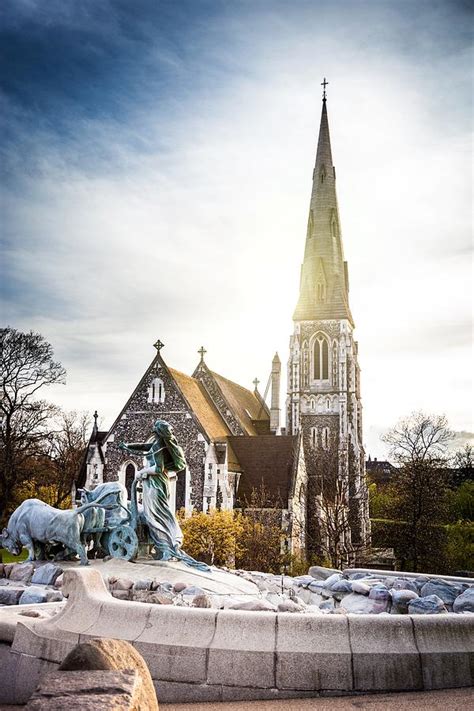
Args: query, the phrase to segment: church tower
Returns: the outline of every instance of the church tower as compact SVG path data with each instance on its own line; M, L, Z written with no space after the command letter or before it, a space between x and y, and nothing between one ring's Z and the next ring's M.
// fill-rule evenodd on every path
M336 176L332 158L326 97L324 90L320 128L314 172L303 263L301 269L299 299L293 316L294 330L291 340L288 367L287 432L294 435L301 430L308 475L308 532L309 552L321 555L330 550L334 536L338 538L347 560L354 560L371 538L365 470L365 456L362 440L362 412L358 358L358 345L354 338L354 323L349 304L349 285L347 263L344 258L336 191Z

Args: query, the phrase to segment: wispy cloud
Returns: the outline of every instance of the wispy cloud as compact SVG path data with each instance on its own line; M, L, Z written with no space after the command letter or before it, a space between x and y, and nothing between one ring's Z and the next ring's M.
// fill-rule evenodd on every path
M346 256L349 260L352 306L360 342L366 432L389 425L403 414L424 405L446 412L457 429L471 429L468 397L470 365L469 252L470 177L469 172L470 75L467 7L463 3L305 2L135 2L7 2L1 45L7 70L3 90L3 263L4 315L15 327L40 329L53 344L69 372L68 385L55 395L69 406L99 408L110 421L153 354L151 345L158 336L167 344L164 354L171 364L188 372L195 366L197 348L205 342L210 365L245 384L258 373L265 380L275 348L285 360L296 298L319 116L319 82L324 74L330 78L329 110Z

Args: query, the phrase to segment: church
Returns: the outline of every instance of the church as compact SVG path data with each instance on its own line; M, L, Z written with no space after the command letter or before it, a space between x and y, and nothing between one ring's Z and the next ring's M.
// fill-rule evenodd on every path
M161 341L155 342L156 355L108 432L98 431L96 413L94 427L76 486L93 487L104 481L120 480L128 489L141 463L119 449L120 442L147 441L156 418L170 421L186 455L187 467L174 478L171 495L176 508L184 508L189 515L193 510L245 508L254 489L262 488L269 500L259 504L277 506L282 511L282 523L293 553L325 555L337 521L344 546L355 558L371 541L364 450L362 442L362 412L357 343L354 338L354 323L349 304L349 269L344 257L336 193L336 174L332 159L326 97L324 93L298 299L294 313L287 372L286 427L280 421L280 397L281 361L276 353L271 365L271 404L269 408L256 387L252 391L209 369L204 348L199 350L200 360L191 376L177 371L164 361Z

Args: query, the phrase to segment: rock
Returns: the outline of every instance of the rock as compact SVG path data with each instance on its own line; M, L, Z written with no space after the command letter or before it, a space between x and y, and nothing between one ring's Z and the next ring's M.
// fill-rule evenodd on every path
M265 600L261 599L255 599L242 602L237 602L227 607L227 609L236 610L242 610L264 612L262 611L271 612L276 612L277 608L273 605Z
M329 598L319 604L319 610L326 611L330 611L334 609L335 607L335 603L333 598Z
M305 611L305 608L301 605L298 604L291 600L285 600L287 601L280 602L277 607L278 612L288 612L293 613L300 612L300 613Z
M0 562L0 578L4 577L4 564Z
M320 566L311 566L308 571L308 575L318 580L326 580L334 574L339 574L342 578L342 572L338 570L324 567Z
M62 575L59 575L55 582L55 587L57 588L61 588L63 584L64 574L60 574Z
M460 587L443 580L432 580L424 584L421 590L420 596L424 598L425 597L434 595L439 597L447 606L451 607L457 597L462 591Z
M379 614L383 612L386 612L389 604L388 597L385 599L375 599L361 595L356 593L352 593L344 597L341 602L341 606L347 613L364 614ZM389 596L388 590L387 592L387 596Z
M453 610L455 613L468 612L474 612L474 587L472 587L467 589L460 595L456 598L453 604Z
M9 584L9 580L6 578L0 578L0 586L8 586Z
M331 586L336 582L342 579L342 573L334 573L334 574L328 577L324 582L324 587L327 589L331 589Z
M417 587L419 593L426 582L429 582L430 578L427 576L420 576L413 580L414 579L412 579Z
M28 583L30 582L34 572L34 567L32 563L22 563L18 564L14 564L10 572L9 579L12 581Z
M390 581L387 579L392 585L387 585L390 589L399 590L410 590L418 594L419 590L414 580L406 578L395 578Z
M133 646L124 640L100 639L94 639L76 646L67 656L59 667L60 671L112 670L136 670L142 680L140 698L137 702L136 708L142 711L158 711L158 704L152 679L148 668L143 658Z
M141 579L134 582L133 587L134 590L150 590L152 589L153 581L151 578L144 578L146 579Z
M164 592L172 592L173 590L173 584L168 581L162 581L155 580L154 585L152 589L159 589L163 591Z
M182 582L176 582L173 587L173 589L175 593L179 593L183 591L187 588L187 584L186 584Z
M54 585L56 580L63 572L62 568L51 563L48 563L36 568L30 582L33 584Z
M130 591L126 590L117 590L113 589L115 590L111 590L111 593L114 598L121 600L131 600Z
M42 617L42 616L39 611L31 609L27 609L20 612L18 614L22 616L25 616L33 618L38 618Z
M390 593L386 587L373 586L369 593L369 599L376 601L388 601L390 598Z
M420 597L411 601L408 605L408 614L435 614L447 612L446 608L442 599L436 595L428 595L430 596Z
M18 602L24 591L24 587L9 586L7 587L0 587L0 605L14 605L18 604Z
M331 591L337 593L352 593L352 583L345 579L339 579L329 587Z
M43 676L25 708L25 711L42 711L63 710L71 707L83 711L90 709L97 711L114 709L116 711L138 711L138 709L150 709L149 705L143 707L143 696L142 683L137 670L127 669L121 671L113 670L98 670L59 672L50 672Z
M192 601L192 607L199 608L210 608L212 607L211 600L208 595L204 594L202 594L194 597Z
M206 594L204 590L201 588L197 586L189 586L182 592L183 596L189 596L194 598L197 595L202 595Z
M349 573L348 577L351 581L354 580L354 581L359 580L365 578L367 574L362 572L358 572L354 573Z
M133 579L126 577L119 577L113 585L111 589L116 590L129 590L134 587L134 583Z
M134 601L154 604L167 605L172 605L174 601L173 596L159 591L145 590L137 590L132 592L132 598Z
M302 587L306 588L308 587L310 583L314 581L313 577L309 575L304 575L302 576L298 576L293 579L295 584Z
M408 614L408 604L413 600L418 598L418 593L417 593L410 589L392 589L390 593L392 600L392 606L390 612L393 614Z
M14 563L6 563L8 564L3 564L4 571L4 577L9 579L11 571L15 565Z
M25 589L19 599L18 604L22 605L25 604L32 604L43 603L47 601L47 591L43 588L32 586Z
M352 591L354 593L356 593L368 596L370 592L371 588L370 586L363 582L357 579L353 581L351 581Z
M60 602L64 600L65 600L65 598L60 590L48 590L47 593L47 602Z
M322 594L322 591L326 589L325 586L325 582L323 581L316 581L318 582L313 582L309 584L308 589L312 592L319 594Z

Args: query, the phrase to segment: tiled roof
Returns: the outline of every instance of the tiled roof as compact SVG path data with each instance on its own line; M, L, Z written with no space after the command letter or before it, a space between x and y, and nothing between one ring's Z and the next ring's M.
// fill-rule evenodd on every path
M228 440L240 463L242 472L237 496L241 504L245 499L249 500L253 489L258 489L263 484L273 499L281 498L285 505L291 492L298 442L298 436L280 436L269 435L256 437L248 436L229 436Z
M204 430L212 441L230 435L230 431L221 417L217 409L211 401L204 388L198 380L172 368L168 368L170 373L189 404Z
M224 397L227 401L235 417L237 418L245 432L249 435L256 435L257 431L252 421L257 420L269 421L269 415L266 407L255 393L212 371L211 372L213 377L221 390Z

